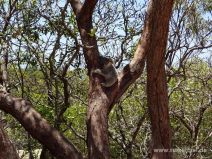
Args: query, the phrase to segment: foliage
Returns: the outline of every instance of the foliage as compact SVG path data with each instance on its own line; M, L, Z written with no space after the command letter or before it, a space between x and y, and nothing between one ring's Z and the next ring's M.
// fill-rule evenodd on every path
M77 25L73 11L65 1L40 1L18 0L13 7L8 1L2 0L0 4L0 47L1 51L6 48L9 55L8 69L9 77L10 93L16 96L28 99L35 107L37 111L55 127L62 132L86 155L86 112L88 100L87 94L89 81L85 68L85 62L82 56L83 47L80 41ZM211 94L212 85L211 74L211 64L204 59L210 58L208 54L211 50L211 0L200 1L196 0L177 0L175 6L170 24L170 30L166 58L166 67L169 95L171 124L173 131L173 148L207 149L206 153L181 153L175 154L179 159L194 155L201 157L210 157L209 150L212 143L210 127L212 123ZM145 2L132 0L128 1L102 1L97 4L93 20L94 28L90 30L90 36L97 36L97 41L101 54L114 58L115 63L118 70L126 64L133 55L143 25ZM146 90L146 78L144 74L128 90L112 111L109 118L110 151L113 158L129 158L130 154L134 158L148 158L148 148L150 144L151 135L145 90ZM5 122L5 128L18 149L29 151L29 148L40 149L41 145L30 137L27 133L12 117L2 113L1 120ZM11 17L5 22L5 18L9 12Z

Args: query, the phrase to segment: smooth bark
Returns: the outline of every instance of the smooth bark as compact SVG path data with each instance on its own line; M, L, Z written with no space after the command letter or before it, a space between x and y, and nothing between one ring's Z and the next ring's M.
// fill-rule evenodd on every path
M130 64L126 65L123 70L119 74L118 81L112 88L104 88L100 85L102 78L98 76L93 76L90 74L91 70L98 68L101 66L99 58L100 53L99 52L95 35L90 34L93 28L92 23L92 16L97 0L85 0L84 5L78 0L71 0L70 3L75 13L77 22L83 46L83 51L88 71L89 79L89 103L87 111L87 136L88 158L93 159L106 159L110 158L109 151L108 126L108 116L115 103L116 103L127 89L142 73L144 68L146 55L150 54L154 57L148 57L148 71L150 76L148 84L148 104L152 123L153 141L154 141L153 148L157 148L157 146L162 144L165 147L170 147L169 123L168 114L168 106L166 96L166 86L164 72L163 55L165 51L168 29L168 24L173 2L172 0L150 1L148 7L143 31L133 58ZM38 140L49 149L52 154L61 159L82 158L82 155L77 150L65 137L52 127L32 108L31 104L22 99L14 98L7 93L1 92L0 97L0 108L14 116L34 138ZM163 75L161 76L152 78L152 74L159 71ZM159 110L160 114L155 117L155 110ZM156 57L160 57L159 58L155 65L154 62ZM155 82L153 79L157 78L160 82ZM161 134L165 132L166 129L169 134ZM160 98L165 97L164 103ZM150 90L154 92L152 98ZM156 135L160 131L161 136ZM159 96L162 91L162 97ZM153 72L149 71L153 68ZM163 140L167 136L166 141ZM161 62L159 66L159 61Z
M145 63L146 55L150 53L154 47L155 42L160 38L165 38L160 40L167 41L167 34L163 37L160 33L161 26L168 27L169 18L171 13L170 11L172 7L173 1L164 1L160 2L150 1L147 11L143 33L139 41L134 57L130 63L120 72L117 84L111 88L102 88L100 84L101 78L97 76L98 77L92 77L90 71L100 66L99 60L98 59L100 54L98 48L95 36L89 36L92 28L92 16L97 0L95 1L87 0L83 5L79 0L70 1L72 7L75 13L77 22L81 37L83 45L84 56L87 64L89 79L90 77L89 92L89 102L87 114L88 146L88 150L89 158L92 159L101 158L105 159L109 158L109 153L108 128L108 115L113 106L120 98L127 89L142 73ZM166 45L162 45L161 48L165 49ZM163 15L158 17L157 13ZM166 13L162 14L163 9ZM159 8L159 12L155 11ZM165 14L168 12L168 16ZM164 30L168 31L167 29Z
M154 16L152 24L153 31L152 29L151 45L149 48L149 52L147 55L147 101L148 105L152 131L152 150L151 159L172 159L172 153L168 151L171 149L171 137L169 116L168 103L168 97L167 84L165 70L165 55L169 26L169 20L172 12L173 0L161 0L159 1L155 1L151 4L154 9ZM156 152L159 150L165 152Z

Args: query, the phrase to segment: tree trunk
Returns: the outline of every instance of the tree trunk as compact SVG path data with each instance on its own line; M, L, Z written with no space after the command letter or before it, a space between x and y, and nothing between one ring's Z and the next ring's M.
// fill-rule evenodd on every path
M88 154L90 159L109 159L109 148L108 129L108 102L109 100L105 94L105 92L104 94L101 89L92 91L90 92L92 92L87 113L87 137L88 143L87 141L88 150Z
M173 154L165 151L169 151L171 147L171 141L170 126L168 106L168 99L167 84L165 72L165 54L168 34L169 22L170 17L173 4L172 0L166 1L168 0L161 0L159 1L153 1L152 5L155 10L155 16L156 21L154 21L153 26L153 30L151 46L148 54L147 55L147 97L150 119L151 119L152 137L152 150L151 159L171 159ZM165 152L158 152L157 153L158 149L163 151Z
M149 76L148 89L148 93L149 109L151 118L153 135L154 148L161 147L170 148L169 120L168 115L168 106L167 91L164 70L164 56L166 45L168 30L168 25L174 0L150 1L146 16L143 34L139 42L133 58L129 65L128 65L119 73L118 84L109 89L101 88L100 82L100 78L93 78L90 71L99 67L99 53L95 35L90 37L90 33L93 28L92 23L92 16L97 0L86 0L83 4L78 0L74 1L70 1L72 8L75 13L77 22L83 45L83 51L88 70L88 74L90 78L89 101L87 115L88 147L89 159L109 158L108 124L108 115L112 107L115 103L132 83L140 76L143 70L146 55L153 56L157 55L159 59L149 57L148 64L148 72ZM153 74L162 71L161 78L156 82L152 78ZM155 117L155 108L159 109L160 113ZM156 61L158 65L155 65L155 59ZM154 66L153 71L152 73L152 66ZM162 96L161 98L160 92L162 92Z
M19 159L18 155L14 146L11 142L1 126L0 124L0 159Z

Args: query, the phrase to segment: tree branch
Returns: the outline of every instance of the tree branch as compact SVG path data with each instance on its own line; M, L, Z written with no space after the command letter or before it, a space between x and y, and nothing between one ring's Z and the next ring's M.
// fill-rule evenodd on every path
M33 138L37 139L40 143L46 146L55 157L62 159L81 159L83 158L81 153L75 148L73 144L66 139L61 133L54 128L44 119L41 116L38 112L36 112L31 103L21 98L17 98L13 97L9 94L2 91L0 93L0 109L10 114L18 120L22 125L30 134Z
M114 92L115 99L114 99L112 104L116 103L119 99L132 83L134 83L137 78L142 74L145 64L145 59L150 47L151 43L151 38L153 30L153 22L156 21L157 21L157 19L155 15L153 7L152 2L150 2L148 7L145 19L144 28L140 39L139 40L134 56L130 63L131 64L126 65L123 70L119 73L119 75L118 80L119 78L118 86Z
M96 67L96 66L101 64L98 63L99 53L95 33L91 35L91 32L93 28L92 23L92 18L93 12L97 2L99 1L95 0L85 0L84 4L81 3L80 0L69 0L70 3L76 16L76 19L80 34L83 45L83 49L84 55L88 70L88 75L92 67Z
M82 7L82 2L81 4L80 0L69 0L70 3L76 16L79 15L80 12Z
M80 19L78 20L83 23L89 22L92 18L92 15L97 2L99 1L97 0L85 0L85 1L82 7L80 12L79 17L76 17Z

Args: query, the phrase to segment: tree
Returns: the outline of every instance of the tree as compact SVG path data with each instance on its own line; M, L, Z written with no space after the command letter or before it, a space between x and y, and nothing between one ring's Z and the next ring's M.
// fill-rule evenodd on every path
M197 58L191 58L184 67L185 71L185 75L175 77L169 82L170 88L173 88L169 92L171 111L170 111L174 136L173 141L174 148L178 146L179 147L183 147L185 146L191 149L194 149L195 151L186 152L177 154L180 158L199 158L205 156L209 156L209 151L208 145L211 145L211 132L208 124L211 124L211 118L209 115L211 112L211 99L210 95L211 87L211 82L210 78L211 74L211 70L210 66L206 62L201 59L196 57Z
M170 3L166 11L162 11L162 8L158 7L155 15L157 20L158 19L164 18L164 23L165 24L161 25L161 21L154 21L153 27L157 27L158 30L154 30L153 37L152 38L151 45L149 48L149 53L147 53L147 99L150 116L151 121L152 131L153 153L151 158L171 158L171 153L168 152L166 153L157 152L155 149L165 149L169 150L171 147L171 137L169 116L168 103L168 98L167 85L165 69L165 55L169 26L169 20L171 15L172 3ZM159 5L166 6L165 2ZM159 42L160 40L160 44L158 44Z
M14 146L9 139L5 132L4 132L2 127L0 127L0 140L1 138L0 147L0 159L8 158L9 159L19 159L18 155Z
M83 51L88 71L89 79L89 90L88 94L89 98L87 114L87 136L88 158L109 158L110 154L109 154L108 125L108 116L115 103L116 103L131 84L142 74L144 67L146 56L147 58L148 90L148 103L152 123L153 141L153 148L170 148L170 133L168 113L168 109L167 90L166 86L164 65L165 57L165 51L169 25L169 21L173 4L173 0L165 1L150 1L149 4L146 15L144 27L141 38L140 38L132 60L118 75L118 81L112 88L105 88L100 85L102 78L98 76L92 76L91 71L94 69L99 68L101 64L99 61L100 55L92 22L92 17L97 1L86 0L83 4L78 0L72 0L70 3L75 14L76 19L81 38ZM32 107L31 103L23 99L12 97L9 93L1 92L0 110L1 109L14 116L34 138L38 140L49 149L52 154L59 158L82 158L81 153L60 133L54 128L49 125ZM152 152L152 158L171 158L171 155L164 153L156 153ZM54 59L56 47L49 58L51 65ZM159 110L160 114L156 114L153 104ZM166 133L161 136L158 136L157 132ZM36 33L33 32L35 42L37 39ZM160 90L163 94L163 97L158 93ZM60 33L58 33L58 39L61 37ZM167 99L162 103L163 98ZM157 78L153 76L158 75ZM35 50L33 47L31 50ZM68 4L66 3L66 8Z

